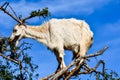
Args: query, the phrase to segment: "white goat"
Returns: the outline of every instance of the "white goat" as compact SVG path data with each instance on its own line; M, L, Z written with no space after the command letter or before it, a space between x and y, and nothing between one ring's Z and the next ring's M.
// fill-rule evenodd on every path
M55 53L57 59L59 64L58 69L61 69L67 66L65 65L64 60L64 49L71 50L73 51L73 58L80 56L84 56L85 55L92 44L93 40L93 34L89 27L89 26L85 21L81 20L77 20L73 18L69 19L52 19L44 24L43 24L40 26L19 25L19 24L15 26L12 34L10 38L10 42L16 42L16 47L18 43L22 38L31 38L36 40L44 44Z

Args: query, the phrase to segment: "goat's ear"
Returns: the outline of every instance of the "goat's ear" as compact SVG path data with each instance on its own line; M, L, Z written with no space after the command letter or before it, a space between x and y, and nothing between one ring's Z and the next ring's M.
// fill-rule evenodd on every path
M23 23L21 25L25 26L26 29L27 27L27 25Z

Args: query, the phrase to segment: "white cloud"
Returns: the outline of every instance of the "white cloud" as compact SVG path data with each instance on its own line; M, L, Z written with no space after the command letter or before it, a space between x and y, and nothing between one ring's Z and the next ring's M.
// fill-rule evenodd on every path
M104 35L105 37L114 36L112 37L117 36L120 34L120 18L119 20L113 23L109 23L102 25L98 26L100 27L96 29L98 29L97 33L101 33L101 32L103 33L99 35Z
M120 20L116 21L118 22L107 24L106 26L106 30L107 28L110 32L111 33L115 33L119 32L120 34Z
M16 11L17 9L17 12L20 12L24 14L22 15L27 14L29 14L27 13L32 11L30 10L34 10L40 8L49 7L50 11L53 13L58 13L60 12L66 14L66 13L69 14L67 13L72 14L77 14L75 13L80 14L89 14L93 12L98 8L99 8L110 2L110 0L96 0L98 1L92 0L42 0L36 3L30 2L23 0L20 1L16 3L14 3L12 2L11 4Z
M106 4L110 2L110 0L96 0L98 1L92 0L41 0L37 2L31 2L23 0L20 1L16 2L14 2L14 1L10 3L10 4L18 15L22 15L25 16L29 15L30 12L34 10L41 9L45 7L48 7L50 12L54 15L63 16L74 15L78 15L82 14L83 15L87 15L93 13L96 9L100 8ZM0 24L4 24L2 25L6 24L5 26L9 25L7 24L9 23L3 23L3 21L8 20L9 20L8 17L9 19L8 15L6 18L6 15L2 13L2 16L0 12L0 16L2 20L0 20ZM3 2L0 3L1 5ZM11 25L13 24L8 24Z
M68 0L64 0L66 1L61 0L60 2L54 2L57 4L52 4L49 6L52 11L52 12L57 13L64 14L68 13L66 14L79 14L77 15L82 14L84 15L89 14L93 12L95 11L93 10L97 10L95 9L99 8L103 6L111 0L96 0L98 1L90 0L78 0L80 1L76 0L78 1Z

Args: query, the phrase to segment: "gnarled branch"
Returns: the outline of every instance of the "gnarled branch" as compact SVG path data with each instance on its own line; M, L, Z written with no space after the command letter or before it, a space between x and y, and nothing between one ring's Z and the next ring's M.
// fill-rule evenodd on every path
M41 79L44 80L57 80L61 78L66 77L63 79L67 80L71 77L75 75L84 74L89 74L93 72L96 72L96 70L101 63L103 64L103 69L104 67L104 62L101 60L99 61L97 65L93 68L90 68L87 64L83 62L83 63L76 66L73 70L69 71L70 68L73 67L73 66L81 61L81 59L86 59L97 56L102 55L107 48L108 50L108 47L104 47L104 48L97 52L96 53L87 55L83 57L80 57L76 59L72 62L65 68L59 71L58 72L46 77L46 78ZM87 68L82 72L78 71L81 69L82 69L83 66ZM104 73L104 68L103 71Z

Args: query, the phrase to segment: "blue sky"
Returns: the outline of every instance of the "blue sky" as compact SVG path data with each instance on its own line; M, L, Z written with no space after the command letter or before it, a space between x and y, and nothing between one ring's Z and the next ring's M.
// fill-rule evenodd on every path
M100 59L102 59L106 62L106 66L109 70L110 69L114 70L120 74L120 63L119 65L120 57L120 33L120 0L96 0L98 1L92 0L4 0L4 1L0 1L0 5L1 5L6 1L9 1L11 5L17 13L18 15L22 15L24 17L28 15L33 10L41 9L45 7L48 7L50 12L51 12L51 16L48 18L75 18L85 20L90 26L94 34L94 42L92 47L89 51L88 54L91 53L93 53L97 51L107 45L109 46L109 49L101 56L96 59L98 60L93 59L90 64L91 66L96 64L95 63ZM40 44L37 42L33 40L29 39L26 39L21 41L26 41L32 43L33 45L32 50L29 50L29 54L33 57L33 62L39 65L39 67L38 71L40 74L40 78L43 77L44 77L52 73L56 70L57 66L57 62L53 53L47 49L44 45ZM13 28L17 23L7 15L0 11L0 34L4 35L9 37L11 33ZM27 22L31 25L40 25L42 19L36 18L30 20ZM69 64L72 55L70 51L65 51L66 55L65 56L65 60L66 64Z

